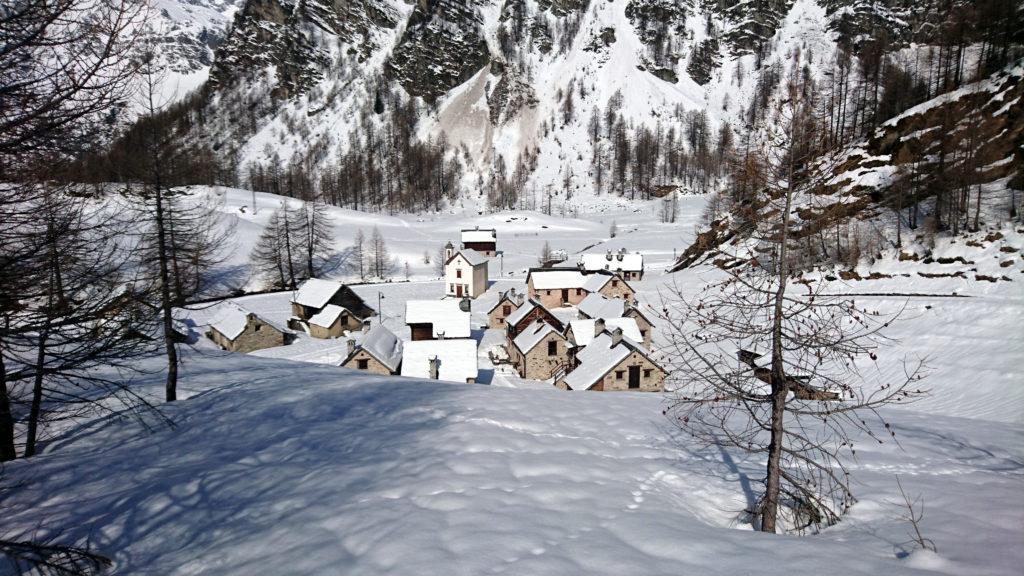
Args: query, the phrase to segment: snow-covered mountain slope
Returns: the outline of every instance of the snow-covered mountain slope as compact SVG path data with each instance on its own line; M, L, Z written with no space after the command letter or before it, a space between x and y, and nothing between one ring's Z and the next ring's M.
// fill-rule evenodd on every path
M593 194L594 135L587 132L593 117L614 122L620 118L626 129L674 130L682 147L689 114L704 114L705 130L718 131L725 123L738 127L741 110L750 102L765 61L783 59L795 48L810 50L824 67L838 36L830 28L836 17L813 0L769 3L771 10L741 2L724 11L714 4L674 0L619 0L605 1L483 0L408 4L397 0L347 3L342 7L321 1L250 0L240 10L230 35L218 50L213 72L215 90L196 138L240 169L243 180L253 163L293 163L316 176L331 167L357 141L364 145L366 126L385 127L398 102L414 97L425 104L419 111L417 134L422 141L444 139L466 162L465 189L478 188L479 180L489 181L500 162L511 170L524 156L538 169L521 185L538 196L550 187L562 194ZM609 137L614 127L608 124L599 130Z
M150 0L150 10L146 22L154 53L158 59L161 72L159 104L169 104L180 100L205 83L214 60L214 51L225 39L233 15L244 0Z

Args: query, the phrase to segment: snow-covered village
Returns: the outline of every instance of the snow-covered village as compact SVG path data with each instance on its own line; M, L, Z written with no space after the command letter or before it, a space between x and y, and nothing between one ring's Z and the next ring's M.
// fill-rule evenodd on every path
M1024 7L1020 0L700 2L681 0L10 0L0 5L0 576L11 575L744 575L1020 575L1024 559Z

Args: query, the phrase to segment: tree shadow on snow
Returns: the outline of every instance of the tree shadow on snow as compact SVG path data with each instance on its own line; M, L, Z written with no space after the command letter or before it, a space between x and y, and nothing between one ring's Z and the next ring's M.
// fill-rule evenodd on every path
M399 381L331 367L304 368L299 375L290 362L263 362L256 366L217 366L218 358L192 358L205 364L196 372L204 382L214 377L225 379L224 385L173 404L177 428L142 437L131 430L106 425L112 442L73 446L73 441L34 460L32 468L38 481L28 491L10 493L11 529L42 525L75 527L61 534L61 543L91 541L97 551L114 558L121 573L168 573L183 569L185 563L198 570L225 562L225 551L233 551L231 569L236 572L279 573L286 558L303 558L303 571L343 573L348 551L322 538L337 539L338 522L349 508L359 508L408 481L380 472L419 458L431 458L412 449L428 430L444 427L449 422L440 400L467 387L426 381ZM39 494L59 494L63 497L40 501Z

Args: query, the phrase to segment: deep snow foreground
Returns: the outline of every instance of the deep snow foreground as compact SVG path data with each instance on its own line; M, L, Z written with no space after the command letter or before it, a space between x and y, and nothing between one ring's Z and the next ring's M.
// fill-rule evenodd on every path
M842 523L820 535L803 538L759 535L734 521L762 472L759 463L716 449L703 450L674 435L661 414L663 397L643 394L576 394L550 390L523 390L379 377L338 368L229 354L192 352L185 358L183 386L192 396L167 408L178 428L146 435L130 422L98 423L69 440L54 442L42 456L8 465L4 481L29 480L6 497L4 530L31 530L39 525L64 527L60 542L90 542L98 551L115 557L119 574L747 574L926 574L1017 574L1023 562L1024 430L1019 425L892 411L904 447L862 443L854 469L860 501ZM905 555L908 526L897 519L895 474L909 491L926 499L925 534L937 542L941 556Z

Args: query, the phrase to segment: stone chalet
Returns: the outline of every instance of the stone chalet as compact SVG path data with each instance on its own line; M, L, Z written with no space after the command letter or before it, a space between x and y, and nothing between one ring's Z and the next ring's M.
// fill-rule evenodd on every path
M641 280L644 273L644 262L643 255L638 252L629 253L623 248L616 252L609 250L605 254L597 253L582 254L578 265L584 270L588 272L603 270L615 273L625 280Z
M569 364L568 344L566 337L542 318L538 318L526 327L512 341L512 345L508 347L509 359L521 377L534 380L547 380Z
M208 337L221 348L229 351L245 353L287 344L291 333L285 328L267 320L233 302L226 301L221 303L209 322Z
M405 315L406 323L410 329L412 341L440 339L447 339L470 338L471 334L470 317L470 302L467 298L462 300L448 299L442 300L410 300L406 302Z
M354 340L349 340L349 348L347 357L342 361L341 366L365 371L376 374L387 375L398 374L403 356L403 343L396 335L378 322L368 328L357 344Z
M463 383L475 383L478 376L477 342L466 337L461 339L423 340L404 343L400 375L407 377L429 379Z
M558 268L531 268L527 276L528 297L537 300L546 307L551 308L577 305L591 294L599 293L608 298L621 298L631 302L635 296L635 292L629 284L614 273L606 271L586 272L576 267L562 267Z
M344 330L359 330L365 319L377 315L375 311L369 306L349 287L337 282L318 279L308 279L294 294L291 304L293 317L309 325L311 335L320 338L339 337Z
M582 319L596 319L631 318L635 321L640 333L645 348L650 349L654 324L649 317L654 314L649 307L643 306L634 300L630 301L618 298L607 298L599 293L589 295L577 307L578 316Z
M595 338L581 351L576 355L574 367L567 373L557 375L555 386L564 390L628 391L645 391L658 392L663 390L667 371L655 362L639 343L623 337L623 331L617 328L612 331L606 330Z
M505 324L506 334L510 347L512 342L520 333L539 319L540 319L551 325L561 333L564 329L564 324L549 310L536 300L530 298L505 319Z
M501 293L497 303L488 311L488 327L495 329L504 329L508 318L524 304L524 294L516 292L515 288L510 288L508 291Z
M450 242L445 245L445 261L444 265L446 294L450 296L476 298L486 292L488 285L488 258L475 250L466 248L456 251Z
M496 229L482 229L478 226L473 229L465 229L461 230L461 243L463 248L475 250L488 257L493 257L497 254L496 243Z

